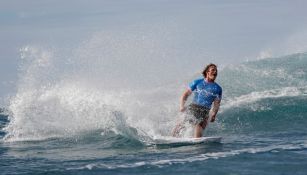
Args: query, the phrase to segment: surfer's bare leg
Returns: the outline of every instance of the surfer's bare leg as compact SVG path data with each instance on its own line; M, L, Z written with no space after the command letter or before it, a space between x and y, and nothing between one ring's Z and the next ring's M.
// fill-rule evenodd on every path
M173 130L172 133L173 138L174 137L178 137L179 131L180 133L180 124L177 124Z
M201 137L202 135L203 128L202 127L200 124L196 124L195 127L194 137L197 138Z
M182 123L178 123L174 129L173 128L172 135L174 137L178 137L180 132L184 127Z
M196 124L195 128L194 137L197 138L202 137L202 133L205 128L206 128L208 121L208 119L205 119L205 120L198 124Z

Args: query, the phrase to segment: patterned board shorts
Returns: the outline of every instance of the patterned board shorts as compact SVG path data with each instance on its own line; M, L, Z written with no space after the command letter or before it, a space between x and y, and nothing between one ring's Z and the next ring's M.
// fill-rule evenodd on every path
M209 119L209 113L210 109L206 107L200 105L194 104L193 103L188 106L186 114L185 121L189 122L191 124L195 124L193 125L200 124L204 121Z

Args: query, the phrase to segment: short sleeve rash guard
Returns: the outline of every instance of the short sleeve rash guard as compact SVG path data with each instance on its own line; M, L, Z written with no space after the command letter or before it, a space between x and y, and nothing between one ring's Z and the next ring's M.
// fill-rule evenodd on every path
M218 99L221 100L222 96L222 89L217 83L213 82L205 82L207 81L203 78L199 79L197 79L190 83L189 86L189 87L194 94L193 103L196 104L210 108L214 100Z

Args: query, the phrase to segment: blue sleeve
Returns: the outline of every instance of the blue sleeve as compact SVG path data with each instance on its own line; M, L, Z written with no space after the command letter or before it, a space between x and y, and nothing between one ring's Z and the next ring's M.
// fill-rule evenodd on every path
M196 80L195 80L189 84L189 89L190 87L191 91L194 91L196 88L199 82L200 82L204 79L198 79Z
M222 89L223 88L219 87L219 90L217 98L220 100L222 99Z

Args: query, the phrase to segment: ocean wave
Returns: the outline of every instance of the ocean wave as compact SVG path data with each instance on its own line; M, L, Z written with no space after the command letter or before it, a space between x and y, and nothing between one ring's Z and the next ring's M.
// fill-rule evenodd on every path
M307 53L302 53L276 58L270 58L233 65L226 66L220 73L218 80L223 88L224 96L227 98L233 98L255 92L262 92L277 89L289 87L307 87L307 73L306 69L307 63Z
M217 152L210 152L192 156L187 156L184 158L176 158L157 160L151 160L137 161L133 163L125 163L121 164L117 163L112 164L112 163L106 164L108 163L92 163L82 166L72 167L68 167L67 170L81 170L85 169L89 170L96 169L109 169L130 168L145 167L149 166L162 167L168 166L176 164L182 164L194 162L202 161L210 159L219 159L246 154L254 154L270 152L275 153L282 151L303 150L307 148L307 142L296 144L285 144L275 145L260 147L253 147L234 150L229 150Z
M249 94L243 95L236 97L228 99L226 99L226 101L222 106L222 110L226 110L235 107L239 107L242 105L244 105L252 103L263 100L264 99L270 99L286 97L307 97L307 86L303 86L305 87L287 87L275 89L273 89L265 91L256 92L252 92Z
M4 129L6 133L4 140L8 141L29 140L41 140L56 137L72 137L90 131L100 130L113 132L135 138L145 143L150 142L150 138L157 136L169 136L179 114L178 109L179 83L169 83L163 86L148 88L138 88L134 89L122 88L125 84L120 81L126 76L116 78L109 81L108 71L98 70L99 66L90 67L98 57L91 57L89 64L84 60L88 53L87 48L84 54L80 49L76 51L75 56L82 55L75 60L64 60L65 64L55 51L28 46L21 49L21 56L22 60L16 94L11 97L8 107L9 115L9 122ZM270 115L280 115L273 109L277 106L268 105L267 101L277 100L279 106L288 107L279 100L285 98L302 99L306 101L307 92L306 63L307 54L297 54L281 58L267 59L227 66L220 73L218 82L223 88L223 99L220 114L225 119L218 121L228 128L232 128L238 120L247 119L246 123L256 122L252 118L245 115L260 117L265 113L252 113L259 111L271 111ZM134 128L138 134L133 133L130 128ZM102 74L105 79L98 80ZM105 87L110 84L109 89ZM141 76L138 81L142 80Z
M285 128L289 133L298 131L296 130L305 131L306 129L307 119L306 115L307 111L307 107L306 103L307 99L306 96L284 96L274 95L272 98L264 97L256 100L252 99L244 102L236 103L228 108L223 110L222 114L219 114L218 123L219 123L218 128L219 133L230 134L230 133L235 134L243 133L248 134L279 132L284 132Z

